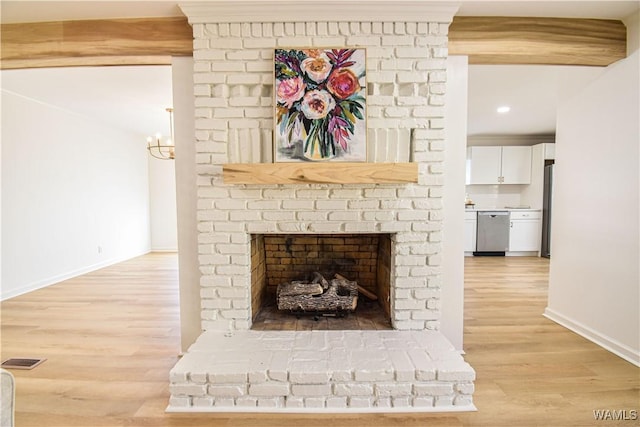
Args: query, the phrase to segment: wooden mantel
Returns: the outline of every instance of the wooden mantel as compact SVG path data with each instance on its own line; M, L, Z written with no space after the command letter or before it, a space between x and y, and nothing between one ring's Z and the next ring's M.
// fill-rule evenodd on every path
M336 162L299 162L297 163L239 163L223 165L223 180L225 184L261 184L265 185L278 184L400 184L418 183L418 163L358 163Z

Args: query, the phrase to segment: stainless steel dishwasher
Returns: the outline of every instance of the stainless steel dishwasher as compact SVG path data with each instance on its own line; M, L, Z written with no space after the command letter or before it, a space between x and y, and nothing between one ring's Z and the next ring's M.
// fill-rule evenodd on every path
M476 251L474 255L496 256L505 255L505 252L509 250L510 215L508 211L479 211L477 218L477 230Z

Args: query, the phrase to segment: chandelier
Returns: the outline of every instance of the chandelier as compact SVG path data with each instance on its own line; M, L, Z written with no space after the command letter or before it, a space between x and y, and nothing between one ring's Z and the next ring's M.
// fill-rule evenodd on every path
M147 136L147 148L150 154L155 158L166 160L171 160L175 158L175 149L173 123L173 108L166 108L166 110L169 114L170 134L169 138L163 142L161 133L156 133L155 137Z

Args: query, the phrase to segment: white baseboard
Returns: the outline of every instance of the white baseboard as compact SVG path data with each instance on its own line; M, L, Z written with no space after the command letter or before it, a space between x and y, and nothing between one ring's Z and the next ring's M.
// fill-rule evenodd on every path
M471 405L430 407L393 407L345 408L307 408L265 407L217 407L213 406L207 407L186 407L170 405L165 409L165 413L258 413L303 414L356 414L379 413L409 414L414 413L444 413L467 412L476 412L478 408L473 404L469 404Z
M543 315L547 318L587 339L640 368L640 352L631 348L630 347L596 331L580 322L571 319L547 307Z
M114 258L67 272L43 279L10 291L1 293L0 301L2 301L22 295L36 290L41 289L78 276L85 274L140 256L147 254L149 250L140 253Z

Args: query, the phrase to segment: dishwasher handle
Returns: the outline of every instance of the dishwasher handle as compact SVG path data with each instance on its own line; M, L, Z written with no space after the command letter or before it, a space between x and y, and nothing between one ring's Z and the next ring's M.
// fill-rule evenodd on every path
M509 216L509 212L507 211L487 211L483 212L478 212L478 215L481 216L489 216L493 218L500 216Z

